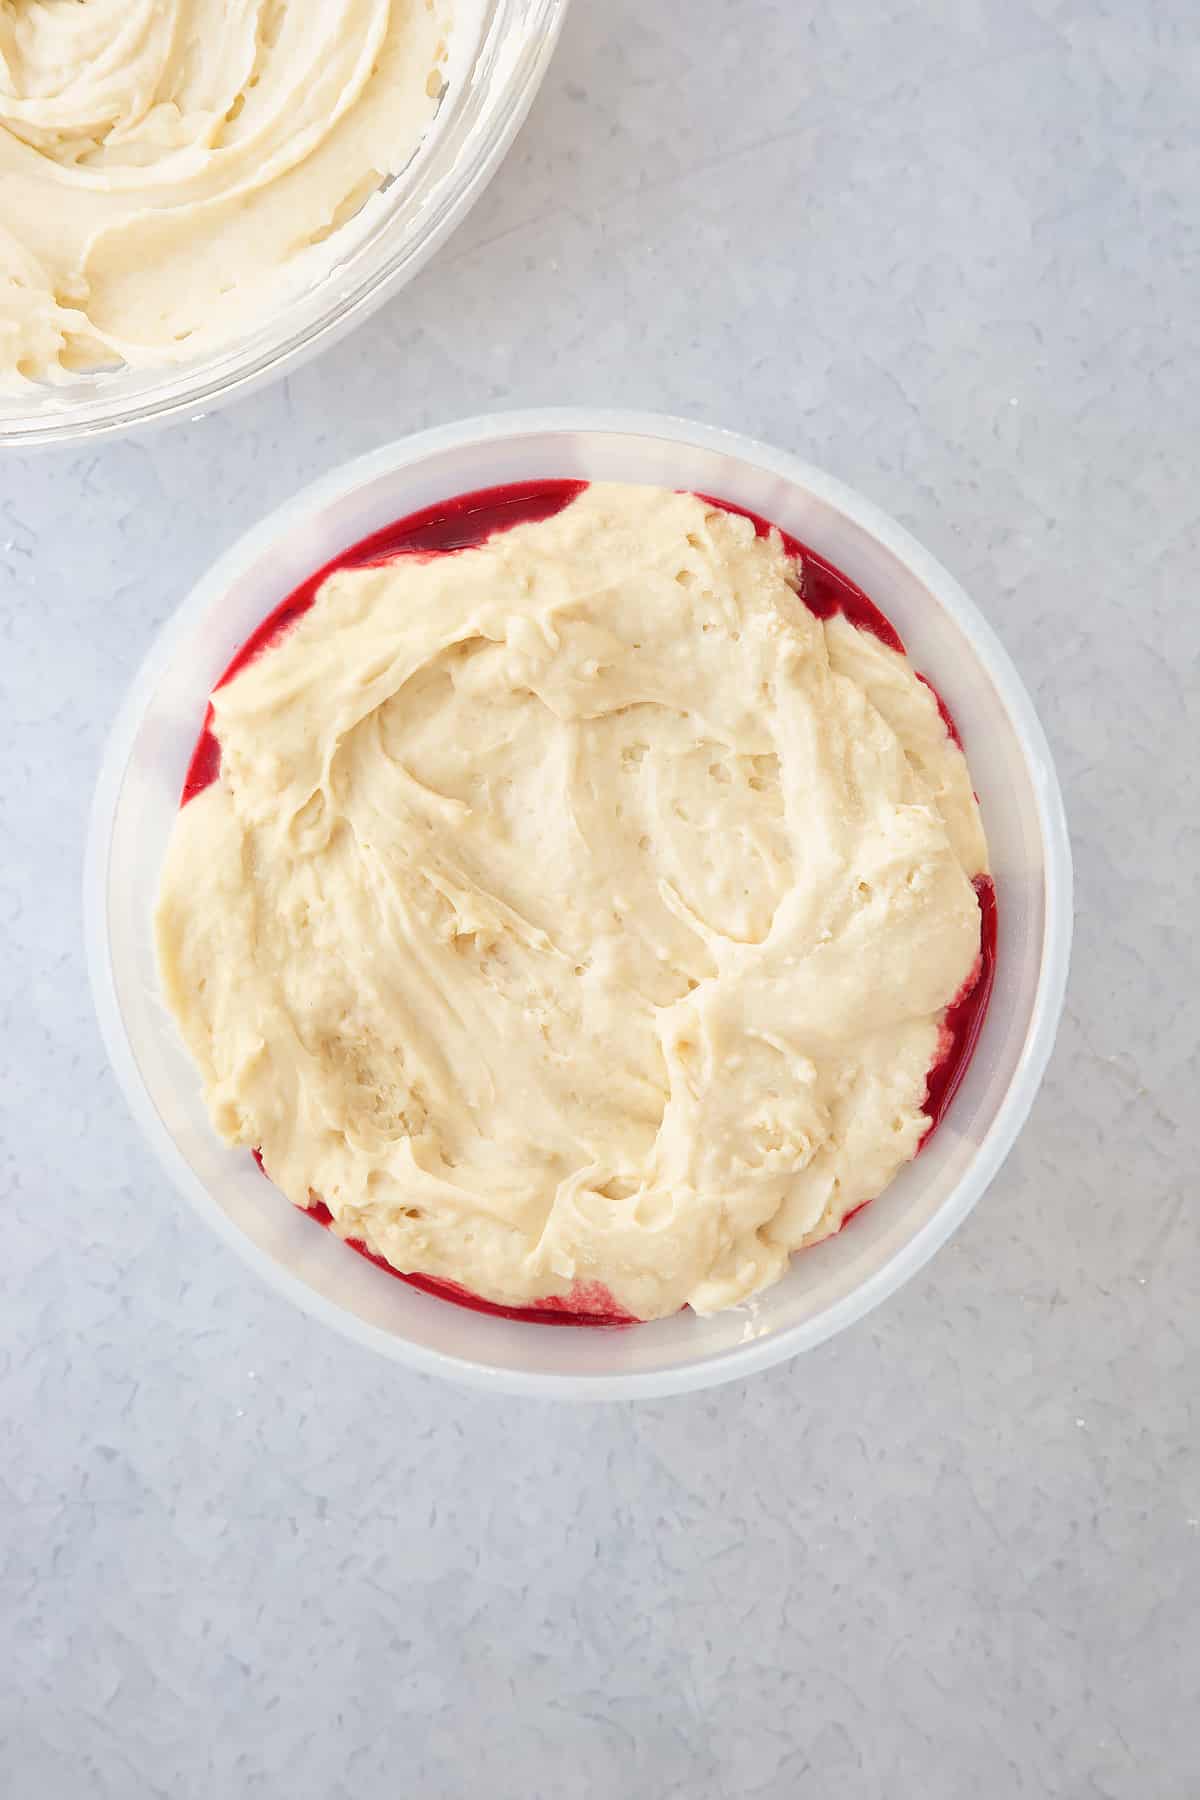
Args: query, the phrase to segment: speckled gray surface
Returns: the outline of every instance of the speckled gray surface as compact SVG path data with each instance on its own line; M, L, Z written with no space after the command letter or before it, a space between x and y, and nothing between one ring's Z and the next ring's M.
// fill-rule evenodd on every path
M556 66L510 161L474 217L415 286L319 363L230 411L150 439L0 463L4 1204L0 1362L0 1789L15 1800L458 1797L536 1800L1071 1796L1071 1800L1192 1800L1200 1790L1200 1519L1195 920L1200 839L1180 778L1197 745L1197 53L1192 0L868 0L850 7L744 0L578 0ZM1079 924L1067 1016L1048 1080L1018 1150L967 1226L918 1280L864 1325L795 1364L706 1397L577 1411L463 1395L402 1373L320 1330L252 1279L177 1201L143 1149L107 1072L85 985L77 888L86 809L106 725L153 632L218 547L314 473L410 428L481 409L552 401L612 402L688 412L792 446L873 496L940 554L982 603L1032 687L1061 766L1077 856Z

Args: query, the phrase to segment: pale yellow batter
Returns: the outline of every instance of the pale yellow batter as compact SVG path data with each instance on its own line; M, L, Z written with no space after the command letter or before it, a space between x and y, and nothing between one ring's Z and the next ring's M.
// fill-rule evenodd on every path
M441 87L450 10L446 0L66 0L0 0L0 386L121 362L140 367L187 360L241 335L332 262L338 247L328 242L386 178L402 170L431 119Z
M298 1206L323 1197L342 1235L360 1238L400 1269L450 1278L494 1301L520 1304L597 1280L639 1317L728 1306L782 1275L791 1252L829 1234L913 1155L927 1120L920 1110L944 1012L977 961L981 919L971 883L987 853L965 761L906 659L837 618L823 624L802 606L780 541L692 496L648 488L595 485L550 521L515 528L468 552L333 575L292 632L214 696L221 778L181 810L165 866L157 922L164 991L202 1073L215 1126L233 1144L262 1147L267 1172Z

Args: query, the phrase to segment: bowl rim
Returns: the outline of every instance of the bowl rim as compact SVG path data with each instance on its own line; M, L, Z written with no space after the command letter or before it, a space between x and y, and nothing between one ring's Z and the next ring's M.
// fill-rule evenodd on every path
M84 396L72 407L69 384L52 389L61 406L44 417L6 415L0 393L0 449L36 449L149 431L185 416L196 421L294 370L336 343L416 277L468 215L504 161L540 89L561 34L570 0L525 0L538 10L521 23L522 37L508 59L481 137L471 154L444 161L436 140L430 153L435 182L424 204L435 203L423 229L372 261L349 289L325 296L327 279L298 295L275 319L265 319L246 336L176 369L176 378L143 399L114 400L102 394ZM489 22L474 53L476 65L492 46L493 22Z
M659 1397L715 1386L775 1365L819 1344L867 1314L915 1275L961 1224L1000 1169L1026 1119L1050 1057L1064 1003L1073 927L1073 868L1065 810L1049 744L1020 676L990 624L951 575L906 529L849 486L802 459L721 427L651 412L582 407L552 407L480 415L416 433L346 461L303 487L245 532L208 568L156 635L117 712L103 754L91 810L83 870L84 933L89 976L101 1034L127 1106L173 1184L254 1271L305 1311L361 1346L370 1348L413 1370L496 1393L581 1400ZM418 1345L354 1316L274 1261L233 1222L190 1168L158 1114L134 1057L118 1002L109 945L108 874L112 833L125 774L149 695L193 624L290 524L381 477L399 473L438 454L506 439L557 434L643 436L727 454L799 486L842 513L917 574L962 627L1013 720L1034 793L1044 864L1044 914L1038 978L1019 1060L985 1137L948 1199L885 1264L812 1318L707 1357L663 1369L590 1375L505 1368Z

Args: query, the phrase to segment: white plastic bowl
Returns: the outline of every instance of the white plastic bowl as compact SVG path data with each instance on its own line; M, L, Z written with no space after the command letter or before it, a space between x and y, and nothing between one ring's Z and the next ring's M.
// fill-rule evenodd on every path
M335 258L309 286L291 293L243 337L200 358L169 367L121 368L78 376L61 384L30 384L18 394L0 394L0 447L71 441L124 431L183 415L196 417L248 392L331 344L416 275L480 196L512 142L543 79L560 32L569 0L457 0L442 103L409 165L334 236Z
M408 1366L502 1391L577 1399L659 1395L712 1385L776 1363L852 1324L913 1275L961 1222L997 1171L1027 1115L1052 1046L1063 999L1071 933L1071 860L1060 794L1047 743L1023 685L989 626L947 573L906 532L849 489L795 458L713 428L651 415L555 410L484 417L423 433L357 460L311 485L243 537L200 582L155 643L115 724L99 778L86 863L85 900L89 960L102 1033L131 1109L174 1183L248 1262L319 1319ZM696 490L735 502L782 525L857 581L898 628L915 663L944 695L964 740L987 827L998 902L999 938L995 987L980 1040L962 1085L930 1146L838 1236L795 1257L785 1279L740 1307L707 1319L689 1313L619 1331L552 1327L478 1314L414 1290L358 1257L294 1208L262 1177L248 1153L223 1147L209 1126L198 1079L158 994L151 920L160 866L209 692L242 640L301 579L362 536L437 500L484 486L545 477L634 480Z

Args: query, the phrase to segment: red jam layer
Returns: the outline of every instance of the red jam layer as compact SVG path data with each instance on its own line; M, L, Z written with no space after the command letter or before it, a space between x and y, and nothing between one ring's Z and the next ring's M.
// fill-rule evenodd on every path
M419 511L366 537L333 558L286 597L240 647L216 685L218 689L277 640L312 606L321 585L336 570L378 565L404 554L427 558L478 546L497 532L555 516L588 485L580 481L542 480L473 491ZM974 884L981 911L981 947L977 963L945 1015L936 1062L930 1070L924 1107L929 1123L917 1152L925 1147L947 1112L969 1064L983 1024L995 976L997 925L995 890L989 876L979 876ZM397 1270L354 1238L349 1247L394 1277L422 1291L471 1310L520 1321L559 1326L620 1327L640 1322L620 1309L602 1283L578 1283L567 1297L549 1296L527 1308L512 1308L486 1301L455 1283ZM905 646L890 622L864 593L837 568L789 534L780 532L786 552L801 562L801 599L821 619L838 613L903 655ZM212 730L211 703L184 781L181 806L213 782L220 770L220 748ZM772 530L769 522L745 508L702 494L708 503L750 518L760 536ZM917 676L933 694L949 734L961 748L961 738L948 708L926 676ZM333 1219L324 1203L314 1199L307 1214L328 1229ZM844 1227L869 1201L846 1216Z

